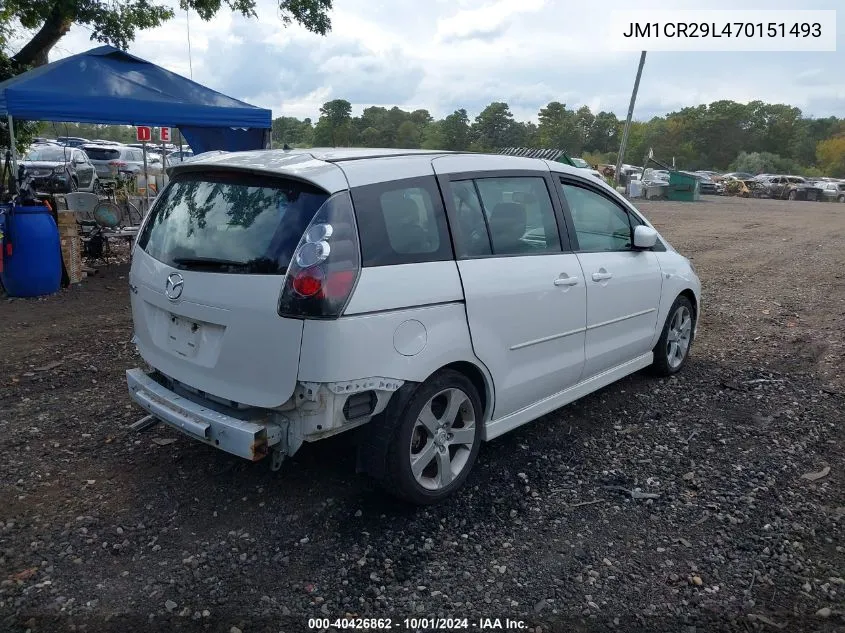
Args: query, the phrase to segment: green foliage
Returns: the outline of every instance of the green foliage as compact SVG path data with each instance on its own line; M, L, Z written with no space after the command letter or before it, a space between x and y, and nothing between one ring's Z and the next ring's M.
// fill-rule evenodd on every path
M125 51L138 31L156 27L175 16L171 3L156 3L149 0L5 0L0 13L0 30L10 31L13 25L19 25L34 32L32 37L12 59L21 66L46 64L48 52L70 29L73 24L84 25L90 31L92 40L113 45ZM316 33L323 35L331 29L329 13L332 7L332 0L277 0L278 15L285 25L295 22ZM224 8L251 18L256 15L256 0L180 0L180 8L195 10L202 20L209 20ZM0 46L5 50L8 39L0 32Z
M574 112L558 101L550 103L538 112L538 123L515 121L507 103L495 102L483 109L473 121L462 108L436 121L426 109L407 111L397 107L370 106L354 117L351 102L337 98L322 105L318 121L282 116L273 120L273 147L348 146L414 148L487 152L513 146L565 149L571 156L580 156L592 164L615 164L623 124L610 112L593 113L583 107ZM797 108L754 102L745 105L729 101L721 101L685 109L646 121L632 121L625 158L628 163L643 165L651 147L659 160L671 163L673 156L678 168L791 173L807 175L845 176L845 121L834 117L819 119L802 118ZM135 130L126 126L101 126L77 124L42 124L40 135L51 137L66 135L132 142ZM28 138L36 132L32 125ZM5 132L1 121L0 136Z
M842 132L826 140L820 142L817 147L817 153L818 161L822 169L830 176L845 178L845 123L841 127Z
M625 161L641 165L645 163L650 148L657 158L670 163L674 157L677 168L802 173L809 176L838 173L845 168L840 162L841 135L845 137L845 121L832 117L821 119L803 118L797 108L780 104L767 104L757 101L745 104L728 101L718 101L707 105L689 107L649 121L633 121L630 129ZM495 102L485 107L471 123L467 110L459 109L440 120L434 120L426 109L408 112L399 108L367 107L358 117L352 117L349 101L335 100L324 105L316 128L304 121L297 142L306 143L310 132L316 145L417 148L488 152L504 147L518 146L563 149L573 156L580 155L591 164L615 164L623 125L613 113L602 111L595 115L586 106L574 111L559 102L552 102L539 110L537 123L515 121L507 103ZM293 129L297 119L284 118L284 129Z

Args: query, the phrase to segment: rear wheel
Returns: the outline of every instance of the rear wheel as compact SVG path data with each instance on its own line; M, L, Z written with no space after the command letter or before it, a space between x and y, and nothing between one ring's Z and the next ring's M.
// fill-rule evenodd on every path
M838 202L843 203L845 203L845 195L840 195L838 198Z
M681 370L687 360L693 340L693 335L695 328L695 319L693 306L687 297L682 295L677 297L669 312L660 337L653 351L654 357L652 368L657 375L670 376Z
M477 456L481 441L482 407L477 390L467 377L457 371L443 370L417 388L396 420L384 419L373 422L388 431L385 471L380 479L383 486L392 494L406 501L420 505L437 503L450 496L463 485Z
M788 192L788 199L791 200L796 200L797 196L797 192L795 190Z

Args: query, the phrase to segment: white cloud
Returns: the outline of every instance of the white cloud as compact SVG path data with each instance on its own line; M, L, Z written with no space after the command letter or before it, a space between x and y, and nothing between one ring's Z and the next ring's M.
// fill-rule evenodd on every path
M335 0L332 32L323 38L295 26L284 29L273 0L258 0L258 19L247 20L224 10L210 22L202 22L195 13L190 16L193 79L223 93L274 110L274 114L318 118L320 104L336 97L350 100L356 113L369 104L428 109L437 117L464 106L472 117L491 101L507 101L518 119L536 119L537 110L551 100L625 115L639 55L613 52L602 43L603 21L612 9L630 9L630 0L604 0L600 3L559 0ZM845 12L837 7L841 0L809 0L802 8L838 8L838 53L648 53L634 117L646 118L686 106L720 99L759 100L794 104L812 116L845 115L845 76L841 72L845 42ZM177 17L158 29L140 33L129 51L187 77L190 72L186 17L176 0L169 0L177 10ZM97 44L89 41L90 31L75 26L54 51L53 58L86 50ZM745 8L790 8L785 0L745 0ZM699 8L699 0L674 0L673 8ZM641 0L637 6L650 9L666 6L663 0ZM735 0L711 0L712 8L733 8Z

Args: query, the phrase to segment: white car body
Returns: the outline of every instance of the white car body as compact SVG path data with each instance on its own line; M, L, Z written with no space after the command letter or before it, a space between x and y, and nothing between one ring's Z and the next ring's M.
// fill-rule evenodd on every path
M682 294L693 306L691 342L700 312L700 283L688 259L676 252L626 199L584 170L549 161L509 156L397 150L314 149L223 153L175 165L169 170L172 179L145 220L133 251L130 284L135 343L148 368L127 371L130 396L153 416L206 443L251 460L292 455L302 444L365 425L378 417L401 392L409 396L446 368L465 375L480 393L480 440L489 440L652 364L655 348L675 302ZM308 239L299 230L285 253L284 273L252 274L192 257L222 238L230 245L255 227L230 218L270 199L238 197L240 180L289 183L280 221L295 218L292 199L307 206L311 189L329 198L317 212L305 210ZM156 211L209 187L204 179L217 177L240 203L239 211L212 196L205 213L218 213L204 226L195 209L178 220L209 236L205 242L174 242L179 226ZM348 257L348 267L324 273L317 297L340 296L331 314L308 311L328 309L296 293L310 289L306 265L308 244L331 244L326 267L337 257ZM603 214L629 223L628 234L579 231ZM588 240L619 240L619 251L587 249ZM393 223L399 226L417 241L393 243ZM335 218L332 236L320 238L326 229L310 217ZM632 246L652 236L654 248ZM338 274L333 296L326 284ZM485 196L498 201L489 212Z

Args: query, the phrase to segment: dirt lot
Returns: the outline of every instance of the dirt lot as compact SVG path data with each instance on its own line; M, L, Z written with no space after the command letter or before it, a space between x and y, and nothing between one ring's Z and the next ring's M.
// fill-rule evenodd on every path
M355 467L346 437L304 448L280 473L240 461L160 428L139 436L126 430L140 415L126 395L124 370L138 363L132 344L125 267L113 267L75 289L44 300L0 300L0 631L70 631L307 631L309 618L358 614L391 618L395 630L406 631L405 618L445 615L468 619L468 630L479 630L480 618L511 618L536 631L845 631L845 456L843 352L845 348L845 205L718 198L692 204L650 203L641 206L676 248L692 257L704 285L703 319L691 362L681 375L665 381L638 374L485 446L465 491L448 504L420 511L386 499ZM634 500L608 485L659 493L658 499Z

